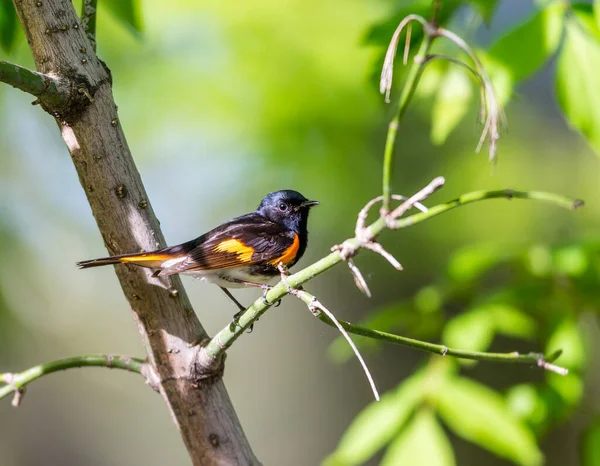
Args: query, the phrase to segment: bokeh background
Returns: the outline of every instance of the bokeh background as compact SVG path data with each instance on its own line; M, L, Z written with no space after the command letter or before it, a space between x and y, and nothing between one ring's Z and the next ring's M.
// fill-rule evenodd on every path
M169 244L183 242L232 217L254 209L265 193L290 187L322 203L310 214L310 247L298 267L306 266L326 254L331 246L352 235L356 214L365 202L379 193L385 131L394 106L385 106L372 77L384 49L364 43L369 27L391 15L391 1L304 0L235 2L177 0L141 3L143 34L139 37L111 14L101 0L98 21L98 54L112 70L121 122ZM346 267L339 266L307 285L340 318L358 322L397 302L409 302L422 289L456 278L451 270L470 248L518 258L551 254L556 248L594 242L600 225L598 160L584 140L566 126L552 94L552 63L521 86L506 111L509 127L500 140L498 164L495 168L474 151L481 130L475 122L476 107L442 147L431 144L431 102L422 97L410 110L398 141L394 191L408 195L438 175L446 176L447 184L430 202L447 200L469 190L506 188L545 190L585 199L586 207L574 213L536 202L498 200L467 206L415 227L383 235L382 243L400 259L406 270L397 272L378 256L364 252L356 259L374 294L370 300L359 294ZM105 255L103 244L66 149L51 117L30 105L32 98L5 85L0 90L0 371L18 371L41 362L82 353L144 354L113 269L77 270L75 261ZM225 381L249 440L264 465L317 465L333 451L352 420L373 398L356 360L339 363L340 353L329 348L337 333L314 318L302 304L287 298L279 308L273 308L228 353ZM189 464L185 449L161 399L135 375L101 369L82 369L45 377L30 386L21 407L13 409L7 399L0 403L0 466ZM548 466L579 464L579 435L599 411L600 372L597 322L593 313L567 307L562 310L576 320L587 363L580 391L569 412L539 436ZM365 353L381 392L393 389L429 358L404 347L385 346ZM532 1L504 0L489 25L482 24L467 10L456 17L455 30L482 46L535 9ZM226 326L235 310L217 287L183 278L197 313L210 333ZM515 384L543 383L544 375L530 367L482 363L462 368L463 374L504 393ZM397 330L405 334L439 340L442 323L464 310L459 307L439 310ZM459 465L511 464L449 432ZM539 339L495 338L492 350L544 350ZM31 65L29 50L21 36L9 56L3 51L0 58ZM492 288L517 278L505 270L484 286ZM235 292L244 303L256 299L256 291ZM473 284L471 295L485 292ZM399 306L398 314L416 311ZM421 322L438 322L424 330ZM597 298L592 285L589 303Z

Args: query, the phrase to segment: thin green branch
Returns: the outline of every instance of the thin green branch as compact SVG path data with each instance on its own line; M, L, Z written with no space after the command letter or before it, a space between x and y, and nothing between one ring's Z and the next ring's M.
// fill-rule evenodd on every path
M584 202L581 200L572 199L567 197L552 193L536 191L518 191L507 189L506 190L484 191L477 191L465 194L455 199L442 204L429 208L427 212L419 212L407 217L397 220L394 225L394 228L404 228L426 220L460 206L484 200L501 198L508 199L525 199L536 200L550 203L565 208L573 210L583 206Z
M82 27L91 43L94 53L96 50L96 27L97 5L97 0L83 0L82 4L81 21Z
M394 228L401 228L423 222L431 218L461 205L484 200L502 198L507 199L518 198L545 201L564 208L574 209L584 205L582 201L555 194L542 192L528 192L508 190L500 190L496 191L478 191L465 194L454 200L429 208L427 212L419 212L395 221ZM238 325L234 328L226 327L216 334L204 348L205 355L213 359L217 359L271 306L258 299L239 317ZM286 278L287 285L293 288L297 288L344 260L340 251L335 251L304 269ZM270 303L276 302L289 293L285 283L280 282L271 289L266 295L266 300ZM381 217L368 227L369 233L375 237L388 227L384 217ZM347 249L358 251L362 245L358 236L347 240L343 243ZM374 337L375 333L368 336Z
M337 319L340 325L349 333L378 340L409 347L423 351L445 356L449 356L464 359L493 362L518 363L535 365L549 371L555 372L561 375L566 375L568 370L550 363L559 356L555 354L547 358L543 354L537 353L533 353L521 354L517 352L503 353L495 353L471 351L450 348L446 346L423 341L401 336L377 330L367 328L356 325L349 322ZM323 322L333 327L337 327L330 317L316 308L316 311L312 313ZM304 292L308 298L315 298L308 293Z
M401 118L405 113L417 87L418 83L426 65L426 58L435 37L428 34L425 30L425 34L418 51L414 58L411 66L408 71L407 78L400 97L398 109L395 116L389 124L384 151L383 174L382 188L383 200L382 211L389 212L392 193L392 182L394 159L394 149Z
M45 363L38 365L19 373L4 373L0 374L0 383L5 383L0 388L0 399L4 398L12 393L22 394L25 386L37 379L47 374L72 368L91 367L98 367L117 368L144 375L152 384L151 376L147 372L146 363L140 359L114 355L95 354L97 355L83 355L67 358Z
M43 97L45 101L52 103L59 104L64 101L64 97L59 88L59 80L44 74L36 72L9 62L0 61L0 81L8 84L20 90L37 97Z

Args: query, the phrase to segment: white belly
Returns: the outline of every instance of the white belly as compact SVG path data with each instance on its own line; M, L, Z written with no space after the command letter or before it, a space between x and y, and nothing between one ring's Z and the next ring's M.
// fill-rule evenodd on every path
M236 281L246 282L258 284L268 284L274 281L276 277L262 277L248 273L245 267L224 269L209 271L194 271L184 272L181 274L195 277L207 282L212 283L225 288L242 288L248 286L241 283L236 283Z

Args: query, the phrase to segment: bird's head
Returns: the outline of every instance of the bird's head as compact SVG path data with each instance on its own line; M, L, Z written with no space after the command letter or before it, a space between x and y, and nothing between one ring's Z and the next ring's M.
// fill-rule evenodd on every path
M267 194L263 199L258 207L257 212L270 220L284 225L291 230L298 232L302 229L306 229L307 220L310 208L319 204L317 201L310 201L297 191L289 190L282 190Z

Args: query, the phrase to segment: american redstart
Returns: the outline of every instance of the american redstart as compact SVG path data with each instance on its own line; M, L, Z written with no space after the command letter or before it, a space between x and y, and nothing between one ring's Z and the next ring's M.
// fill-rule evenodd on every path
M126 254L78 262L80 269L122 263L157 269L153 276L166 276L176 274L192 275L216 284L234 301L242 312L245 308L231 294L226 288L249 286L261 287L266 292L269 282L279 275L278 264L282 264L287 267L293 266L302 256L306 249L308 236L307 223L310 207L318 205L318 201L310 201L301 194L292 190L282 190L267 194L254 212L233 219L215 228L195 239L182 244L149 252Z

